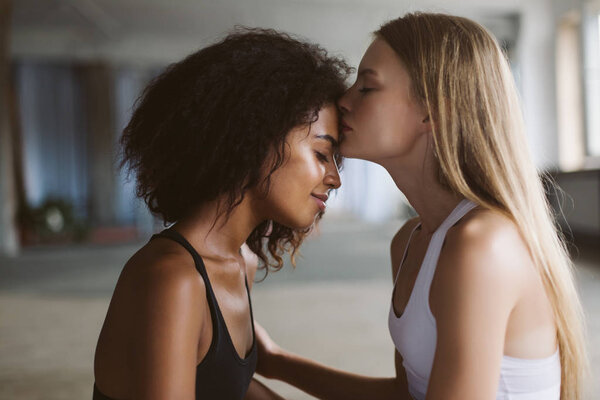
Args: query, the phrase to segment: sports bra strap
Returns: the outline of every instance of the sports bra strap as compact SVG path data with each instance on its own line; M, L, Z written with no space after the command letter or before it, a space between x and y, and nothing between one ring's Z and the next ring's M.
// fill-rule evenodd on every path
M418 278L420 289L425 297L429 299L429 291L437 266L438 261L448 230L453 226L471 210L478 205L467 199L463 199L447 217L435 231L431 239L424 258Z
M412 229L410 234L406 245L400 262L398 266L398 270L396 271L396 275L394 279L394 286L395 286L401 269L407 255L408 249L413 236L417 229L417 228L421 226L421 222L419 220Z
M196 268L201 275L204 280L208 282L208 277L205 265L202 258L188 241L178 232L170 228L168 228L152 236L151 240L157 237L161 237L165 238L170 239L178 243L187 250L195 261Z

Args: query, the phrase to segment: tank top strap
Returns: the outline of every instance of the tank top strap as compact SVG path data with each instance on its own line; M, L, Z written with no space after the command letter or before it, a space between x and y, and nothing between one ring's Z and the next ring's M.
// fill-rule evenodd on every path
M200 255L182 234L171 228L167 228L159 233L153 235L150 240L157 238L164 238L172 240L184 247L192 257L194 261L195 267L202 278L206 289L206 295L213 323L213 341L217 339L221 334L222 326L224 323L224 319L219 308L217 299L208 276L204 262Z
M421 226L421 222L419 220L412 229L407 242L404 250L403 255L399 264L396 272L396 276L394 278L394 287L395 287L400 271L405 260L408 252L409 247L415 232Z
M443 238L448 230L453 226L461 219L471 210L477 206L477 204L467 199L463 199L448 216L440 226L437 231L443 231Z
M193 258L195 266L197 270L203 279L207 290L208 297L211 302L211 309L216 307L216 299L206 269L203 259L189 242L185 238L185 237L178 232L170 228L168 228L152 236L151 240L157 237L163 237L175 241L187 250Z
M256 346L256 339L255 341L256 336L254 322L254 318L253 311L252 302L250 294L250 290L248 284L247 274L245 272L245 282L246 290L249 306L250 313L250 317L252 322L252 330L253 342L253 346Z
M438 261L448 230L453 226L471 210L477 206L477 204L467 199L463 199L446 218L433 234L421 267L423 274L420 273L418 279L421 282L415 283L415 287L419 285L421 294L426 296L424 300L429 298L430 286L435 273ZM424 304L429 304L428 300Z
M207 290L207 294L210 304L211 313L213 316L213 320L218 319L224 323L224 317L223 317L207 273L205 265L202 258L188 241L178 232L172 229L168 228L152 236L151 240L157 237L161 237L173 240L185 248L193 258L195 263L196 268L204 280ZM247 277L247 274L244 275L246 292L249 304L251 321L254 321L252 304ZM252 325L253 338L255 337L254 324L253 322Z
M197 252L189 242L178 232L170 228L168 228L152 236L151 240L157 237L161 237L165 238L170 239L178 243L188 251L192 257L195 263L196 268L203 278L208 281L207 274L205 266L201 256Z

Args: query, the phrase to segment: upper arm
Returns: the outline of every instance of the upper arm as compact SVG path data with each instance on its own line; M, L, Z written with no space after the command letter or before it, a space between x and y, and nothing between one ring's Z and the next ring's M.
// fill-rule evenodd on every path
M437 329L437 346L427 395L427 399L495 399L508 319L518 297L519 287L519 267L523 262L519 254L507 250L514 246L515 232L503 224L488 226L477 224L455 227L456 231L447 235L445 246L440 256L434 281L436 301L435 314Z
M162 260L146 268L147 273L140 285L139 295L134 301L136 314L132 316L133 336L129 361L132 372L132 397L148 399L189 399L195 397L195 376L199 338L201 333L203 317L207 309L204 284L194 268Z

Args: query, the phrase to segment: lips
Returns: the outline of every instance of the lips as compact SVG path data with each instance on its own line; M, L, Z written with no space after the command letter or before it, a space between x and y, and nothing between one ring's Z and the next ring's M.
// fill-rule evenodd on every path
M313 194L315 193L311 194L317 204L317 205L321 211L325 211L326 207L326 202L328 198L328 195L326 194Z
M320 201L326 202L328 198L328 195L326 194L316 194L312 193L311 195L316 198L322 200Z
M353 129L347 125L342 119L340 122L341 131L342 130L343 132L347 131L351 131Z

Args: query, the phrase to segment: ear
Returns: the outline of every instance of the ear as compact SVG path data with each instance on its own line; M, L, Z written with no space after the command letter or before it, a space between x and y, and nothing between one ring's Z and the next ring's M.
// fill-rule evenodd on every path
M426 115L422 120L422 124L421 128L423 132L432 132L432 125L431 120L429 115Z

